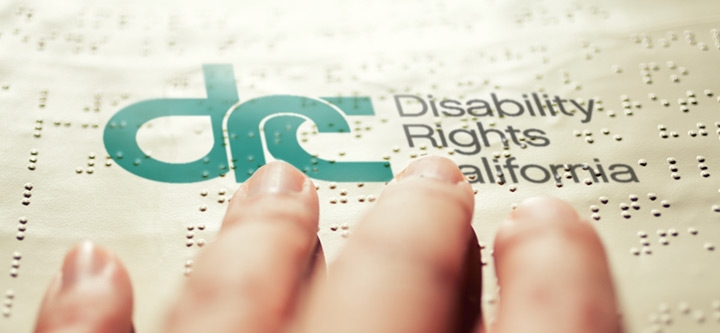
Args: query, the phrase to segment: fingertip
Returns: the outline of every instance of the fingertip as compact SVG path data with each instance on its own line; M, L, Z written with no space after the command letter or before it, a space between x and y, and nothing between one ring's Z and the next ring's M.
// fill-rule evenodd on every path
M574 208L567 201L551 197L532 197L525 200L515 208L500 226L495 237L495 249L501 251L516 238L533 237L538 237L542 234L557 232L586 240L598 239L591 225L581 219Z
M537 332L609 332L620 326L615 315L616 309L613 285L605 252L599 237L590 223L582 220L570 204L558 199L541 197L529 199L520 204L499 229L496 235L493 254L498 283L501 287L501 304L497 332L520 332L532 329Z
M248 180L248 196L267 194L272 194L282 192L301 192L308 177L291 165L283 161L277 160L264 165Z
M460 182L465 181L465 177L459 169L455 162L446 157L429 155L413 161L395 177L399 181L414 177L430 178L454 184Z
M319 206L317 191L315 185L308 176L290 164L280 160L275 160L261 167L246 181L236 191L229 203L222 225L222 231L239 222L250 220L255 220L259 217L266 216L269 211L279 210L275 208L282 205L288 205L283 211L290 213L296 212L300 216L308 212L315 218L302 219L310 222L308 227L316 229Z
M281 192L301 192L307 185L309 178L302 172L287 162L280 160L275 160L262 166L251 175L236 191L233 198L242 198L256 195L280 193Z
M82 285L86 280L99 279L108 279L117 284L121 284L123 288L130 287L129 277L126 269L123 264L115 254L104 248L96 245L89 240L84 240L71 248L65 256L61 270L62 274L62 291Z
M455 162L448 158L441 156L428 155L412 161L396 176L383 193L383 196L404 197L415 197L422 198L429 203L440 201L459 203L469 222L474 210L474 191Z
M132 288L127 270L117 256L111 252L88 241L83 241L70 249L65 256L60 271L53 279L46 292L40 311L36 327L36 332L52 332L61 330L91 332L129 332L132 326L131 320L133 303Z
M568 222L576 221L580 219L573 207L565 201L551 197L544 197L532 197L524 200L518 207L514 209L509 218L510 222L551 222L553 221Z

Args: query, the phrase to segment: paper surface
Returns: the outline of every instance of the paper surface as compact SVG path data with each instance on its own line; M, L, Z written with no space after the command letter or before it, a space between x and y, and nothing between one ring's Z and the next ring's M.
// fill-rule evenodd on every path
M6 274L0 274L1 332L30 332L44 291L69 246L87 238L116 252L130 270L136 301L134 320L138 332L160 332L165 309L173 301L199 249L214 239L227 203L243 173L229 172L233 163L241 164L254 146L267 161L286 153L307 165L310 176L329 169L331 179L316 179L321 203L320 238L329 260L333 261L360 219L380 195L385 182L365 179L385 176L364 170L338 176L339 164L361 161L386 164L394 175L412 159L427 154L448 156L460 164L477 191L473 226L485 248L483 315L491 322L498 302L491 254L494 231L515 204L530 196L548 195L566 199L596 227L606 247L617 286L627 332L716 332L720 330L720 159L720 86L717 78L720 56L720 2L536 1L407 1L204 2L138 1L99 5L91 1L5 1L0 4L0 104L1 135L0 262L5 262ZM121 119L111 128L112 118L136 103L156 99L212 99L203 65L225 65L219 75L232 71L220 117L253 99L277 95L304 96L309 104L288 104L276 138L270 118L254 123L257 133L237 132L248 113L237 112L238 120L218 121L187 105L196 116L155 117L131 134L116 134L136 116ZM137 160L141 166L154 161L177 164L198 161L200 172L179 170L172 182L152 180L131 165ZM107 150L107 135L127 146L136 143L143 156ZM367 97L372 114L352 115ZM320 103L324 116L308 116L311 103ZM345 97L346 104L323 104L322 97ZM216 153L204 176L203 157ZM239 133L241 137L227 149L223 144ZM298 157L303 150L317 160ZM173 106L164 111L169 115L179 110ZM247 144L245 134L257 140ZM171 175L162 169L156 177Z

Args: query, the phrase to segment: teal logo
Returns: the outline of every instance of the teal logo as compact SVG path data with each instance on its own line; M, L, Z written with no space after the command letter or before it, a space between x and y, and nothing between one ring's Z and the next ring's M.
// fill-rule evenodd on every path
M203 65L207 98L189 99L154 99L141 101L121 109L108 122L104 130L103 138L106 149L116 164L133 174L150 180L173 183L189 183L203 181L233 173L237 182L243 182L265 163L265 150L274 158L286 161L315 179L343 182L384 182L392 179L392 171L389 163L384 161L338 162L318 158L307 152L298 142L297 133L299 126L307 120L314 122L319 133L350 133L350 128L344 116L369 116L375 114L369 97L332 97L314 98L286 95L274 95L257 98L239 103L232 66L223 64ZM185 163L170 163L157 160L142 151L136 140L138 129L152 119L169 116L205 116L210 118L214 144L209 153L197 160Z

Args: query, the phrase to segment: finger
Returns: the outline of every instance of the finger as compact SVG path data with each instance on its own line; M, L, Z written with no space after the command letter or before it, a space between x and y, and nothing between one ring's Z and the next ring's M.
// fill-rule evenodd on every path
M261 168L238 189L230 202L218 239L201 253L178 304L169 317L167 330L173 332L276 332L291 318L303 279L307 274L317 242L318 201L315 187L305 175L285 162L273 162Z
M430 157L413 162L386 188L377 204L363 220L330 270L327 282L312 300L305 320L302 324L303 332L324 333L351 332L398 333L448 332L452 327L451 321L455 316L455 307L463 272L464 257L473 231L470 225L474 203L472 190L454 163L446 158Z
M117 257L108 251L94 245L87 241L76 246L66 255L61 271L52 281L45 295L36 325L35 332L50 333L70 332L85 333L128 333L132 331L132 290L129 277L126 270Z
M525 201L517 208L501 227L496 236L494 248L495 263L500 289L500 305L496 332L505 333L545 332L560 333L580 332L587 333L614 333L620 331L614 292L607 261L601 241L589 223L582 221L574 210L566 202L550 198L533 198Z
M447 332L464 333L474 332L474 327L482 328L481 304L482 286L482 268L481 251L476 234L473 232L466 251L465 258L461 275L461 281L459 285L459 291L456 308L456 315L453 321L453 329Z

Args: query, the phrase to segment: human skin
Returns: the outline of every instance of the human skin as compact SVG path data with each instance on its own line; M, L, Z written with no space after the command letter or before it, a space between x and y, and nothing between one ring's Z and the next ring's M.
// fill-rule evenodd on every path
M471 332L526 333L616 333L621 331L613 285L602 243L590 224L582 220L566 202L550 198L530 198L519 205L499 228L495 238L493 255L501 294L497 319L491 326L473 322L480 313L470 313L470 326L457 324L467 320L467 291L479 296L479 288L481 276L468 268L480 255L472 225L475 194L453 161L439 157L424 157L413 162L389 183L374 207L364 216L326 274L317 236L319 205L315 185L301 172L284 162L269 162L238 188L230 203L217 239L201 251L191 274L166 318L166 332L400 333ZM60 270L48 288L37 319L35 332L125 333L132 332L132 289L128 274L118 256L86 240L69 251ZM479 193L478 200L488 200Z

